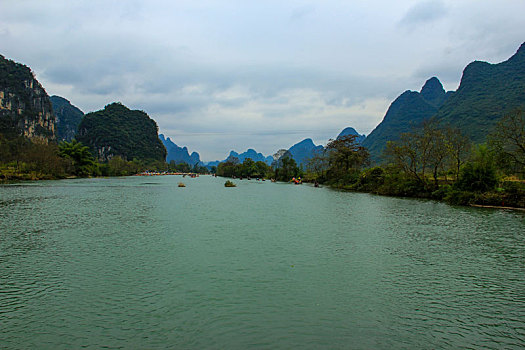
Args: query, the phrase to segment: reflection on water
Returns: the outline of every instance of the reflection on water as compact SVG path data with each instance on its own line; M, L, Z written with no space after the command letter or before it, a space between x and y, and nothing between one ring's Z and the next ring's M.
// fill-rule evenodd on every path
M471 208L458 208L431 201L408 200L267 182L237 181L238 188L224 188L224 179L207 177L185 180L186 188L178 188L179 176L148 178L125 178L46 181L0 187L0 347L5 348L253 348L525 348L525 217L522 213Z

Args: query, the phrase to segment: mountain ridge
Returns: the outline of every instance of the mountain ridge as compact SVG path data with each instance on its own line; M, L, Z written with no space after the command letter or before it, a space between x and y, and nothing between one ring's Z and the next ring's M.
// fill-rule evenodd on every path
M315 145L311 138L306 138L290 147L282 157L288 156L294 159L299 167L304 167L310 158L315 155L316 152L320 152L325 148L321 145Z
M353 127L347 127L340 132L336 139L339 139L343 137L344 136L350 135L354 135L356 136L355 141L359 144L361 144L364 140L366 137L366 135L362 134L364 135L359 134Z
M463 71L460 84L454 95L446 101L436 114L435 118L445 125L455 126L459 128L476 143L484 142L488 133L493 129L501 117L515 109L525 107L525 43L523 43L513 56L502 62L494 64L482 61L474 61L467 65Z
M173 161L177 164L181 163L181 162L189 164L191 167L197 164L201 164L200 156L198 152L193 152L190 154L187 147L181 147L175 144L169 137L165 138L164 134L159 134L159 138L164 145L167 151L166 162L170 163L169 162Z
M362 145L368 149L372 160L378 162L387 142L388 141L395 141L400 137L401 133L409 132L413 126L417 125L436 114L439 108L452 95L446 93L441 83L437 77L433 77L427 80L419 92L415 91L407 90L397 97L390 105L383 119L369 135L363 140Z
M85 114L77 107L71 104L69 100L59 96L54 95L49 98L56 118L56 136L58 141L70 141L74 139L78 130L78 126Z

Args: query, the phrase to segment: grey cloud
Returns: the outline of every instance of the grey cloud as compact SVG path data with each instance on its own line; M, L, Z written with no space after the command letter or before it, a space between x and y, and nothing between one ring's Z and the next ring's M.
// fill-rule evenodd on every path
M447 14L448 10L443 1L439 0L428 0L419 2L410 8L408 10L403 17L400 22L401 25L411 26L429 22L435 21L443 17Z
M426 79L436 74L448 89L458 83L464 66L474 59L496 62L515 50L523 40L523 5L516 1L469 0L464 3L445 0L382 2L286 2L274 0L262 2L230 1L181 2L157 1L109 2L104 0L52 1L29 0L11 2L0 11L0 39L4 56L31 66L50 94L61 94L86 111L103 108L104 103L119 100L131 108L145 110L166 134L178 133L177 143L205 154L242 144L267 153L296 142L305 137L334 137L344 126L354 126L361 132L371 130L381 119L389 102L407 89L419 89Z
M412 77L421 82L421 85L428 79L435 76L444 84L445 84L448 89L452 89L451 85L455 85L459 82L462 75L462 72L465 67L462 62L451 62L447 64L431 65L426 65L419 68L415 71ZM454 91L457 86L454 86Z
M290 20L293 21L301 20L307 16L309 14L315 11L315 7L311 5L304 5L293 10L291 15L290 16Z

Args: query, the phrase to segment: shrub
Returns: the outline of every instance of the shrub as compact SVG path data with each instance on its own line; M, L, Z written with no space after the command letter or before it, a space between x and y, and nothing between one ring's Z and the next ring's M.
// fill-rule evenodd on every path
M478 163L468 163L461 169L458 181L455 184L455 188L462 191L481 192L485 192L494 189L498 181L496 171L494 167L490 165L488 166Z
M438 188L438 189L431 193L431 197L432 199L441 200L446 197L451 190L451 186L449 185L445 185Z
M475 194L471 192L456 190L457 189L452 189L445 195L444 199L447 203L455 205L468 205L474 203L476 198Z

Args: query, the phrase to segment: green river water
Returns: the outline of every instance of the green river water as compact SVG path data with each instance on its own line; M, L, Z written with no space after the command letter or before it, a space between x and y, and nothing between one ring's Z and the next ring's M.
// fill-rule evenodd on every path
M224 188L225 179L204 176L194 179L173 176L46 181L0 186L0 349L77 349L81 348L170 349L390 349L525 348L525 213L508 211L450 206L439 202L392 198L280 183L236 180L237 188ZM181 180L187 187L176 187Z

